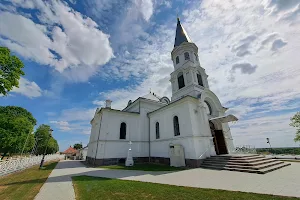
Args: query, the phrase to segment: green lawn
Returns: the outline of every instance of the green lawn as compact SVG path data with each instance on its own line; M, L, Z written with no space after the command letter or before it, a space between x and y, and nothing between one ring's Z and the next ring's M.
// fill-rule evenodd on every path
M193 199L210 200L267 200L298 199L296 198L292 198L268 195L250 193L227 191L221 190L207 189L175 186L142 182L113 179L102 178L83 176L72 177L76 196L77 200L103 199L108 200L119 199L142 200L146 199L169 200L189 200Z
M166 165L157 164L151 163L144 163L142 164L134 164L134 166L128 167L124 165L119 165L101 166L100 168L114 169L125 170L134 170L151 171L175 171L184 170L184 168L173 167Z
M0 199L3 200L31 200L35 197L46 180L51 172L55 167L57 163L58 162L55 162L51 163L46 163L43 169L39 170L39 166L37 166L15 173L11 174L7 176L3 177L0 178Z

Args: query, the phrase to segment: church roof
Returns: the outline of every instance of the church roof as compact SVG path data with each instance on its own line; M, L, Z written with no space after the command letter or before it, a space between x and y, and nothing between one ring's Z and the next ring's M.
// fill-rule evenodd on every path
M148 99L156 101L160 101L160 98L153 93L149 92L151 93L149 93L145 95L141 97L147 99Z
M181 43L186 42L192 42L185 30L182 26L180 22L179 18L177 18L177 24L176 33L174 47L179 46Z

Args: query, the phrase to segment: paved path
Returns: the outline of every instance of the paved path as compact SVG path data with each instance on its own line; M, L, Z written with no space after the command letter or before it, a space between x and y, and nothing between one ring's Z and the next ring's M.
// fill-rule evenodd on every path
M300 197L300 163L292 163L292 165L263 175L237 172L212 170L200 168L175 172L151 172L127 170L111 170L96 168L88 168L86 167L78 161L61 161L52 172L35 199L42 200L46 200L50 199L61 200L59 199L68 200L75 199L74 190L72 184L71 176L86 175L90 176L135 180L146 182L160 183L165 184L185 186L205 188L221 189L225 190L249 192L268 194Z

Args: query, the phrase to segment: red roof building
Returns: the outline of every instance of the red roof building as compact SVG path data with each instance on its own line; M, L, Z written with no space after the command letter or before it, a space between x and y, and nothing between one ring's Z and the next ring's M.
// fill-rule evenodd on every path
M63 154L74 155L77 153L77 150L73 148L70 146L68 149L63 152Z

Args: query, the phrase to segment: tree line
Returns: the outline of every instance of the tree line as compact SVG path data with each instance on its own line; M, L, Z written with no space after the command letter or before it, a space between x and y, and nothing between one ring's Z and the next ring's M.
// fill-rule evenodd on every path
M43 154L46 149L46 154L56 153L59 148L57 141L51 136L49 131L51 126L42 124L34 131L34 127L37 122L31 113L25 109L21 107L13 106L0 106L0 153L2 153L2 158L8 155L17 154L27 153L31 153L37 155Z
M274 154L278 154L295 155L300 155L300 147L289 147L287 148L256 148L257 153L261 153L263 154L267 153Z

